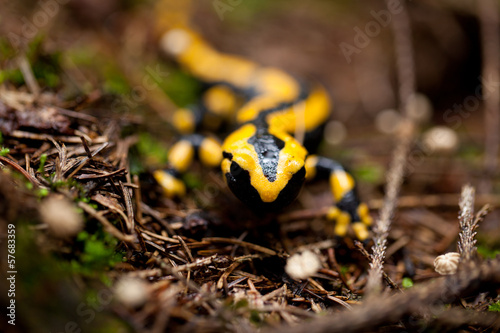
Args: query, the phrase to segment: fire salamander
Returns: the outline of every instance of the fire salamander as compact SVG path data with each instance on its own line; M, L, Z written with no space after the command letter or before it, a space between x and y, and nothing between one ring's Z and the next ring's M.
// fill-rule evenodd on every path
M328 179L336 204L328 211L327 218L336 221L335 232L337 236L344 237L351 227L358 239L367 240L368 228L372 222L367 206L358 200L354 178L337 161L309 154L305 146L320 134L330 114L331 102L325 89L319 85L307 86L281 70L271 67L264 67L240 57L221 53L213 48L196 33L189 29L170 29L160 40L161 49L175 59L181 67L209 86L198 105L190 109L178 109L173 116L173 124L184 136L170 149L168 169L154 172L154 176L163 188L168 197L183 196L186 190L180 177L189 167L195 158L208 167L221 167L227 185L236 196L255 211L276 211L291 203L297 196L305 180ZM214 127L222 121L228 121L235 118L239 128L227 137L221 145L216 139L195 133L202 126ZM306 145L302 145L296 138L301 135ZM245 101L238 106L238 98Z

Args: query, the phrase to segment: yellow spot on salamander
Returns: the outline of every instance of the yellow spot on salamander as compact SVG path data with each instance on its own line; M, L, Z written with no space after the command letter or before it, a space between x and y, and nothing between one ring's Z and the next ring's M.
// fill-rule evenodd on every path
M361 203L358 207L357 211L359 216L361 220L366 226L371 226L373 222L373 220L369 213L369 209L367 205L365 203Z
M351 219L348 213L341 211L340 211L336 219L336 223L335 225L334 232L337 236L344 237L347 233L349 225L351 221Z
M194 148L190 142L186 140L182 140L173 145L169 153L169 162L174 169L181 173L185 172L192 162L194 157Z
M364 241L365 240L369 237L369 233L367 228L366 225L361 222L355 222L357 223L353 223L352 226L354 232L356 236L360 241Z
M181 197L185 195L186 189L184 183L180 180L176 178L172 175L166 172L161 170L156 170L158 171L153 172L153 176L162 188L165 194L168 198Z
M338 202L343 198L345 194L353 189L355 183L353 177L346 172L342 170L334 171L330 176L330 184L334 198Z
M236 108L237 102L235 94L227 87L219 85L211 88L206 91L203 97L204 103L210 111L224 118L228 118L232 115Z
M222 158L222 151L221 146L219 142L213 138L205 138L202 142L199 151L199 157L201 162L205 165L211 167L216 167L220 165Z
M173 115L172 122L174 126L179 132L184 134L191 133L194 131L195 127L195 119L194 114L190 110L182 108L183 109L176 110Z
M306 178L307 180L311 180L315 178L316 174L316 166L318 161L318 157L315 155L311 155L307 157L305 166L306 170Z

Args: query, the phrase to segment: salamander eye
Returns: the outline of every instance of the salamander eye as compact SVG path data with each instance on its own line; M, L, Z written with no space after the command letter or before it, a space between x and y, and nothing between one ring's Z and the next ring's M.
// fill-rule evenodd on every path
M226 158L230 160L231 161L233 157L233 155L231 153L227 152L224 151L223 154L223 158Z
M230 168L230 172L232 176L236 178L237 177L242 174L243 170L244 171L240 166L239 164L233 161L231 164Z

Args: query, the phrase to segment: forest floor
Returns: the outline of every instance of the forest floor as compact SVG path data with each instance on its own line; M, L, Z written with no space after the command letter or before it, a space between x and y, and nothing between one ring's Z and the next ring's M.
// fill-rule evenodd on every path
M301 77L322 82L331 91L335 102L332 127L346 134L340 138L328 134L319 151L348 165L358 181L359 191L377 221L388 205L389 183L401 181L397 205L387 235L374 227L375 240L385 239L382 283L376 281L377 250L372 240L361 244L352 237L335 238L332 224L324 216L333 199L326 183L306 185L297 201L278 215L256 216L228 191L218 170L205 171L197 164L184 178L190 190L185 199L166 199L151 173L167 164L168 149L177 137L168 121L175 108L195 101L202 86L161 54L151 22L152 6L112 1L105 5L90 0L65 4L59 1L53 14L40 1L34 8L24 1L1 4L10 15L2 17L0 40L0 233L1 275L15 278L1 287L0 304L9 309L0 322L5 332L128 332L331 332L498 331L500 327L500 230L498 206L500 202L498 173L488 174L483 165L490 130L484 119L485 91L499 93L495 82L476 93L484 77L479 18L466 3L414 1L407 7L413 29L416 90L420 96L413 106L421 116L404 138L389 127L400 99L392 29L379 23L379 31L362 47L356 43L357 34L385 8L384 1L375 3L276 1L241 2L222 12L213 1L200 2L193 10L192 21L218 49L286 70ZM304 279L294 278L284 271L291 258L299 259L302 253L311 253L321 267ZM434 270L435 257L452 251L461 253L457 273L442 276ZM403 161L404 177L394 176L394 151L408 139ZM433 144L432 131L445 126L453 144ZM357 46L358 51L346 56L341 43ZM45 13L49 23L38 26L41 13Z

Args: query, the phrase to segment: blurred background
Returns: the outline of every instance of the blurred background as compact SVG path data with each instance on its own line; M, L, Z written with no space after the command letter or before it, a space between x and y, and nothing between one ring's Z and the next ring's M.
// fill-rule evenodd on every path
M320 153L346 162L359 180L361 197L376 200L383 196L384 176L394 145L394 134L401 116L396 110L399 103L393 32L391 27L392 15L382 0L205 0L180 2L170 1L159 7L157 1L111 0L64 0L16 1L0 0L0 86L27 92L29 85L18 66L19 55L30 63L42 97L45 93L56 94L68 108L121 124L124 135L133 131L139 134L138 152L145 160L131 159L131 170L138 173L163 166L166 161L166 151L176 137L169 119L173 111L196 101L202 88L198 81L181 70L159 50L158 40L164 29L176 24L189 24L220 51L240 55L264 65L275 66L306 80L324 84L333 96L334 108ZM464 183L478 184L483 176L482 164L485 136L481 79L483 62L480 25L476 0L414 0L405 2L411 22L416 90L412 106L419 123L419 133L412 151L408 176L403 187L403 195L427 195L459 193ZM305 191L299 202L304 206L314 208L327 206L331 198L324 185ZM490 232L483 251L490 251L500 240L498 225L489 216L481 228L483 233ZM89 316L100 306L98 296L95 291L81 309ZM456 206L438 211L442 218L456 219ZM78 298L69 292L59 296L71 303L70 310L78 307ZM484 89L495 90L500 84L494 75ZM498 193L500 184L497 176L492 183L493 193ZM414 221L415 215L407 214L406 221ZM152 78L156 84L149 86L147 78ZM47 298L47 294L38 296L41 302ZM24 302L31 302L30 296L25 296ZM397 11L399 1L393 0ZM26 249L36 250L26 244Z

